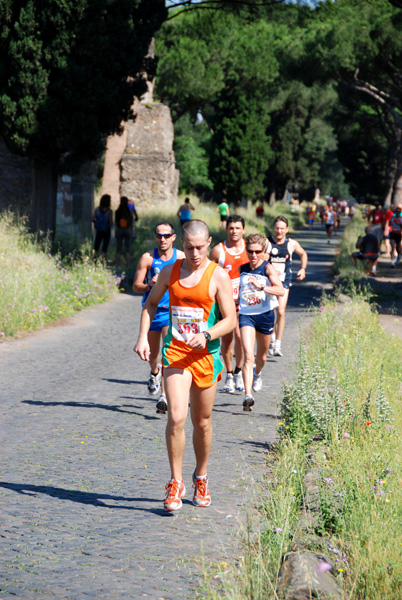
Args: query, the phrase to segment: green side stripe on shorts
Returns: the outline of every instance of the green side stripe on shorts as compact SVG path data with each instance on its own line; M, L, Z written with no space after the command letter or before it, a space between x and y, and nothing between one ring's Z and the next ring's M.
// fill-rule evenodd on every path
M215 383L219 374L223 371L224 366L222 360L221 362L219 351L212 353L213 363L213 379L212 383Z

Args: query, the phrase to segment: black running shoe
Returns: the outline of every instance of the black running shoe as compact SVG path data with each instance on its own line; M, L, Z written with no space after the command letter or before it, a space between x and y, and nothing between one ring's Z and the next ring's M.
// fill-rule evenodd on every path
M251 394L247 394L244 399L243 404L243 411L251 411L251 407L253 406L255 402L253 397Z

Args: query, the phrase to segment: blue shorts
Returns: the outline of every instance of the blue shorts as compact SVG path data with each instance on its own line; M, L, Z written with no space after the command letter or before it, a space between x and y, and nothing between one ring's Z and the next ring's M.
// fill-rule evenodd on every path
M161 331L163 327L169 326L170 314L169 309L160 308L162 309L157 309L156 313L150 327L149 331Z
M267 335L273 334L275 318L274 309L265 313L260 314L256 315L249 315L239 314L239 327L250 326L254 328L258 332Z

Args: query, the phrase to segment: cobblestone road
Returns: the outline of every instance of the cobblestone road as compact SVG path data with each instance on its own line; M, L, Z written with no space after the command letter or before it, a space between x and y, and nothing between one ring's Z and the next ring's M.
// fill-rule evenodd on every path
M26 338L0 344L1 397L0 554L0 590L5 598L9 595L26 600L53 598L76 600L85 598L115 600L146 597L157 599L195 598L202 570L202 557L207 564L232 560L241 551L239 527L256 501L255 482L265 473L264 456L275 437L277 401L285 378L291 378L298 348L299 322L308 323L310 302L317 301L328 280L334 246L328 247L322 231L297 233L297 237L310 253L307 281L292 288L282 358L270 359L264 370L263 390L258 395L253 413L243 413L241 394L229 395L218 392L214 412L214 442L209 471L213 504L209 509L197 509L190 503L190 493L179 513L167 514L161 509L165 485L169 476L164 440L165 416L155 414L155 401L147 396L146 381L149 369L131 350L137 334L141 304L138 296L122 295L114 302L86 310L63 325L45 330ZM194 464L189 425L184 475L189 492Z

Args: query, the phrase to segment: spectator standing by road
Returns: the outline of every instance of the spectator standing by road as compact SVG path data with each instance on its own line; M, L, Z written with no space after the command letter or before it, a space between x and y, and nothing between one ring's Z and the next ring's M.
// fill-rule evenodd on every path
M95 239L94 243L95 261L99 253L102 244L102 257L105 262L111 235L111 231L113 220L113 214L111 208L111 198L109 194L105 194L101 197L99 206L95 210L92 218L95 228Z
M259 204L256 208L256 214L257 218L263 218L264 214L264 208L263 203L261 200Z
M190 199L186 197L184 202L179 208L177 212L177 216L178 216L180 220L180 224L183 226L187 221L191 220L191 211L195 210L195 207L191 204Z
M120 263L122 247L124 246L126 267L129 267L130 261L130 248L132 239L134 219L132 211L130 210L127 197L121 197L120 203L115 213L115 226L116 248L116 257L115 259L116 267L119 267Z
M377 235L373 234L369 225L365 229L365 235L359 237L356 243L356 247L359 251L352 254L354 264L356 264L356 259L364 261L368 268L368 273L376 277L376 270L379 254L380 246L380 242Z

